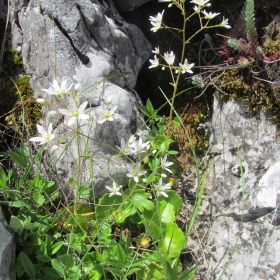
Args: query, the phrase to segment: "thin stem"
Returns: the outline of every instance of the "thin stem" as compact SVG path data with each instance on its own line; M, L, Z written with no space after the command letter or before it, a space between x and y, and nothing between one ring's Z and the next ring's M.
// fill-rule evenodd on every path
M174 104L175 98L177 91L180 78L181 73L179 71L176 80L175 84L173 74L171 68L170 69L173 80L173 87L174 85L173 92L171 101L171 105L169 119L169 125L167 126L171 127L172 117L172 113L174 108ZM185 55L185 44L186 46L185 39L186 41L185 37L186 21L187 23L185 10L184 3L183 2L182 8L183 22L183 38L182 43L183 41L182 47L182 51L181 56L180 63L182 63Z
M80 149L79 132L79 122L77 118L77 129L75 133L76 134L77 148L77 157L78 155L77 161L76 178L76 188L74 204L74 214L77 215L77 206L79 195L80 177L81 159Z
M185 44L186 46L185 42L186 38L185 40L186 33L185 35L186 27L186 16L184 4L183 2L183 6L182 13L184 18L183 25L183 39L182 37L183 41L182 48L181 61L179 62L183 63L183 61L185 53Z

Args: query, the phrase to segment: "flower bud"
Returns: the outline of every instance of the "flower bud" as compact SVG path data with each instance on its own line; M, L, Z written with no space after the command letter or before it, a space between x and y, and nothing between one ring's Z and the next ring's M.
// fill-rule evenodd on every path
M149 157L147 156L146 155L143 159L144 164L145 163L148 163L149 161Z
M36 102L43 105L46 104L46 100L42 98L38 98L37 100L36 98Z
M78 82L74 87L74 91L77 92L80 90L81 86L80 82L79 84Z
M111 105L112 103L112 99L113 98L109 97L105 100L106 105Z
M53 152L57 150L58 150L59 146L57 145L53 145L51 148L52 153Z
M49 111L47 115L47 116L51 116L54 117L58 115L58 112L56 111Z

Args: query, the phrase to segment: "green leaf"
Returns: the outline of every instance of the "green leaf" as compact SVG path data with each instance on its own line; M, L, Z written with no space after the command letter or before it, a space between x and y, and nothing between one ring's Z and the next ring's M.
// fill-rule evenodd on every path
M154 111L153 105L152 104L149 98L148 98L146 103L146 107L149 111L149 112L153 113Z
M174 280L176 279L172 279L166 278L163 271L159 269L159 267L153 264L150 264L150 265L143 267L140 268L140 270L136 272L136 279L143 280L141 279L150 280ZM158 263L158 265L161 265L161 263Z
M122 261L123 266L127 265L126 264L127 258L124 250L121 245L121 244L118 243L117 246L116 256L121 263Z
M126 217L128 217L134 215L136 212L136 210L131 203L125 203L124 205L123 203L113 215L114 218L117 223L123 223Z
M144 221L143 221L148 234L154 241L158 240L161 236L161 232L163 231L163 226L165 226L161 223L160 218L158 213L154 211L150 211L144 210L143 214L144 218Z
M177 274L171 266L169 262L167 261L166 260L165 267L166 275L167 279L171 279L174 280L178 279Z
M33 199L35 203L39 206L42 206L44 204L45 200L44 194L43 196L40 192L34 192L32 196L33 196Z
M147 116L147 117L151 117L151 115L148 109L145 107L140 106L139 108L143 114Z
M21 233L24 227L24 225L23 221L22 221L18 218L14 216L11 216L10 223L11 224L9 224L12 230L17 233Z
M74 178L69 178L68 181L69 186L74 186L75 182Z
M35 270L34 266L29 258L24 252L20 252L19 257L21 261L23 267L25 271L30 278L35 279Z
M22 155L12 151L8 151L8 153L12 160L17 164L24 168L27 168L29 164L24 155L23 157Z
M118 268L123 268L124 265L123 264L121 260L115 259L107 259L106 262L111 265Z
M105 194L100 200L99 198L99 205L96 206L96 218L101 220L105 219L110 220L119 208L122 202L123 198L122 196L113 196L109 197L109 194Z
M65 276L64 268L63 267L61 263L56 259L52 259L51 262L52 266L61 276Z
M53 268L47 267L43 267L42 270L45 274L52 277L56 279L61 279L62 277L61 275L56 272Z
M110 272L115 276L121 277L123 280L124 274L121 270L120 270L116 268L112 267L105 269Z
M72 248L76 250L80 253L84 253L85 249L86 249L84 241L85 241L86 235L86 234L82 232L77 234L73 233L69 233L65 236L67 236L67 241L69 244L70 248Z
M168 195L168 197L159 196L158 199L160 201L165 201L170 204L173 205L173 208L175 212L175 215L179 215L177 214L179 213L183 203L182 200L181 196L174 191L172 190L167 191L166 192Z
M44 253L47 255L51 255L52 251L52 246L51 244L52 242L50 237L47 233L44 245Z
M174 208L172 204L168 203L165 201L161 201L159 204L159 209L161 221L165 223L174 222L175 220L175 215Z
M126 254L127 254L129 250L130 238L129 234L127 238L126 235L123 230L122 232L121 230L119 242L123 249Z
M12 207L18 207L16 208L26 207L30 209L31 207L31 205L29 204L23 199L17 196L15 196L13 201L9 202L9 205Z
M2 188L6 187L6 185L7 179L6 174L4 170L0 164L0 188Z
M84 185L81 185L79 189L79 195L83 198L85 199L90 197L90 195L91 189Z
M39 255L35 257L40 261L45 262L50 262L51 260L51 258L47 255Z
M133 268L129 270L126 274L126 276L128 276L140 270L140 268Z
M66 267L68 268L72 268L74 265L74 261L71 255L67 255L67 254L65 255L60 255L58 258L61 263Z
M103 276L104 269L102 265L103 264L99 264L95 265L92 269L92 270L88 276L88 280L101 280Z
M60 241L52 245L52 252L50 253L54 254L61 248L64 243L64 241Z
M134 267L137 266L137 267L145 265L145 264L148 259L149 258L140 258L142 259L138 259L134 260L131 264L130 262L129 265L130 267Z
M163 237L160 241L159 247L159 251L168 254L167 257L170 258L175 258L179 256L181 252L185 245L185 237L183 233L175 223L167 223L165 229L163 233Z
M154 203L150 200L148 200L149 194L143 191L134 193L132 198L131 201L135 208L139 209L140 212L143 212L145 208L146 209L149 210L153 210L154 206Z
M160 151L167 152L168 152L170 142L168 138L167 137L163 135L157 134L151 142L151 146L156 149Z
M179 278L179 280L190 280L194 279L194 275L198 267L199 266L195 266L195 267L191 269L186 273Z

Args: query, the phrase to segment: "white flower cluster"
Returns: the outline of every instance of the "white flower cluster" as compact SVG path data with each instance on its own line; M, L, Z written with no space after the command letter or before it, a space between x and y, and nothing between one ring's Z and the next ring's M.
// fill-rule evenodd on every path
M124 155L134 156L132 157L137 158L139 158L140 157L142 153L146 152L150 147L150 141L144 143L141 137L140 136L138 142L136 138L134 135L131 135L129 139L126 144L123 138L121 140L121 147L118 147L117 145L118 150Z
M179 67L174 66L173 68L174 68L176 73L180 72L184 74L184 73L189 72L187 73L192 73L194 72L190 69L194 66L194 62L189 64L187 59L185 59L183 64L181 63L179 63ZM160 64L157 55L160 55L160 52L159 47L156 47L152 52L156 54L155 56L154 54L154 60L152 59L149 60L151 64L149 67L149 68L153 68L159 66ZM164 53L164 56L162 56L166 62L170 67L174 64L175 60L175 55L173 51L169 52ZM163 66L163 71L165 67L166 66Z
M205 15L204 19L210 20L219 15L221 13L216 13L208 12L204 10L202 12L202 8L205 7L210 7L211 5L212 4L208 2L211 0L194 0L189 3L193 3L197 5L198 6L194 6L194 11L199 14L201 12ZM232 27L229 25L228 24L228 19L225 19L223 16L223 21L218 25L221 27L223 27L229 29Z
M53 126L52 122L50 118L59 116L64 117L64 122L68 127L74 126L78 126L81 120L88 121L90 117L89 115L85 113L88 101L84 101L81 105L78 93L80 89L80 84L76 84L72 93L73 84L68 86L67 80L63 80L60 86L57 80L54 80L49 89L41 89L47 94L46 98L39 98L35 101L44 106L49 104L46 114L46 121L48 128L46 129L42 126L38 124L37 129L40 136L30 138L29 140L33 142L39 142L39 145L42 145L53 140L59 141L55 138L55 134L53 132ZM103 101L97 111L98 113L98 117L95 121L98 123L103 123L108 120L109 121L113 121L115 117L115 112L117 108L116 104L112 107L111 100L107 100L105 104ZM52 151L58 148L57 144L52 145Z

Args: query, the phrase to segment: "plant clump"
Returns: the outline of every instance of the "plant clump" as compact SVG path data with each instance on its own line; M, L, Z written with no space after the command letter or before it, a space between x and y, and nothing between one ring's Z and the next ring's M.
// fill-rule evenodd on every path
M194 163L194 159L193 157L189 140L185 132L187 130L193 146L195 151L198 155L204 154L207 149L209 145L209 133L206 122L209 117L209 111L207 105L200 103L195 104L188 104L181 113L179 112L178 114L184 126L184 129L178 121L177 116L173 121L174 124L172 133L174 140L174 145L179 152L179 156L177 158L178 162L183 169L187 169L192 167Z
M216 84L220 90L218 97L221 100L230 99L234 98L240 100L248 101L248 107L252 112L256 112L260 109L264 111L269 110L273 113L271 119L276 120L278 124L280 120L280 77L279 64L278 60L280 56L280 29L279 16L276 16L272 22L268 26L264 28L263 44L260 43L255 25L254 8L254 0L246 0L243 8L235 26L229 34L229 39L225 40L222 46L221 54L226 56L226 61L229 65L227 69L223 68L223 72L216 77Z
M3 139L5 135L9 135L12 130L22 136L23 126L31 133L34 131L36 124L41 116L40 109L33 97L33 91L29 83L29 75L22 75L23 67L22 55L20 49L11 48L10 46L5 46L3 53L3 58L2 63L0 66L0 96L1 100L0 107L0 122L2 127L1 129L3 133ZM5 34L5 21L0 18L0 26L1 34ZM7 36L2 35L0 39L1 46L5 39L4 45L7 45ZM9 36L9 27L7 33ZM5 142L7 140L1 139Z

